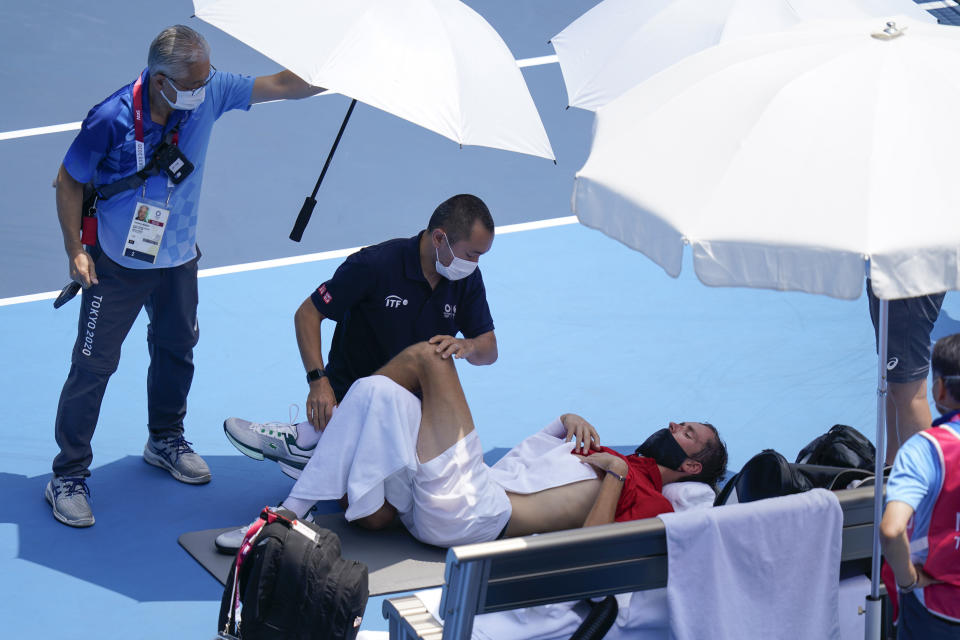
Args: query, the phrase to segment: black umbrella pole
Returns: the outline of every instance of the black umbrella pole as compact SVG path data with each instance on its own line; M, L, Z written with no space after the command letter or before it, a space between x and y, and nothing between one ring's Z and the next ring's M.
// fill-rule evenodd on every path
M350 105L322 169L311 196L306 197L293 228L289 236L290 239L296 242L300 242L304 231L310 219L316 204L316 196L350 118L350 117L358 100L353 99Z

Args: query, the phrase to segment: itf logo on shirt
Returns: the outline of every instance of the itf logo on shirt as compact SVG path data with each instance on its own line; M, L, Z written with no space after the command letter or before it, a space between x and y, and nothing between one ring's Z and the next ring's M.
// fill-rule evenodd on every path
M444 307L443 317L446 319L450 319L455 317L457 309L456 305L445 304Z
M409 303L407 299L403 299L396 295L388 295L385 299L385 307L388 308L398 309L401 305L405 306Z
M319 287L317 291L322 297L324 303L329 304L332 300L332 295L328 292L325 283Z

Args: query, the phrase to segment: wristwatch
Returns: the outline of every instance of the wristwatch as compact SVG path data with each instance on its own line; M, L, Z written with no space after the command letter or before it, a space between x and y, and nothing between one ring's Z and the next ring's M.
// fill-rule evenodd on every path
M306 378L308 383L318 380L326 375L323 368L319 368L306 372Z

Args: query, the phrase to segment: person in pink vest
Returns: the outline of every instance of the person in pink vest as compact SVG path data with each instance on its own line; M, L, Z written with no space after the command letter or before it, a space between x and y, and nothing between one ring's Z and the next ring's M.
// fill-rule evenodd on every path
M897 622L898 640L919 639L928 640L960 638L960 333L939 339L934 347L931 364L933 381L932 394L937 408L942 415L930 427L908 439L898 451L886 489L887 502L880 527L881 542L886 560L892 571L886 574L887 589L899 609Z

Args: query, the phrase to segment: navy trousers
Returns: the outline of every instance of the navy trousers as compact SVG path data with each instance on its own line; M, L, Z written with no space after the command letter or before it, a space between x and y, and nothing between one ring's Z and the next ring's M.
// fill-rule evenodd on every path
M142 308L146 308L149 321L147 336L150 363L147 376L148 428L153 436L168 437L182 434L188 394L194 373L193 349L199 339L197 275L199 257L178 267L150 269L127 269L113 262L98 248L91 248L99 283L83 291L77 338L73 351L71 367L59 399L55 427L55 437L60 450L53 463L53 473L62 476L88 476L92 457L91 443L107 384L119 362L122 344Z

